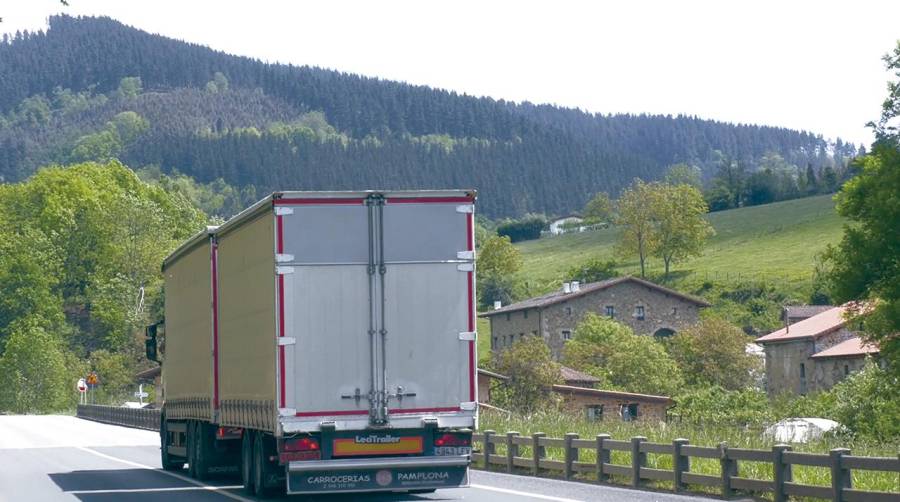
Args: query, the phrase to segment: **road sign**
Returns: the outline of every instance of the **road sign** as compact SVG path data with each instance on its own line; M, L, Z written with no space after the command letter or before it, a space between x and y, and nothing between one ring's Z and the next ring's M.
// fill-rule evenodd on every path
M96 373L97 372L91 371L93 372L90 372L86 379L86 382L89 388L92 388L99 384L99 379Z
M77 385L77 390L82 393L86 392L87 390L87 385L84 378L82 378L78 380Z
M143 398L145 398L149 396L149 394L145 392L135 392L134 395L134 397Z

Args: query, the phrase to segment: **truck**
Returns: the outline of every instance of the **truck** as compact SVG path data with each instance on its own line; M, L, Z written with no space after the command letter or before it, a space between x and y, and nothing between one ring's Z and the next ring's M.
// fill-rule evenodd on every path
M393 491L422 492L467 485L473 430L477 425L474 211L474 190L421 191L275 192L217 227L207 227L172 252L162 263L165 288L164 320L147 330L148 358L162 353L161 466L170 470L187 468L190 475L201 480L218 473L239 473L245 490L256 495Z

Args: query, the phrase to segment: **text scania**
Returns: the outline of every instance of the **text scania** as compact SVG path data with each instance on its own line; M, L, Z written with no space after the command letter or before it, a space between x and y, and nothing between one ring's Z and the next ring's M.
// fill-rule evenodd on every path
M398 472L396 475L398 481L434 481L438 480L443 481L449 478L449 472L416 472L408 473Z
M309 477L306 481L310 484L323 484L346 483L367 483L371 479L369 475L335 475L331 476L319 476Z
M381 444L398 443L402 438L391 436L377 436L373 435L367 436L361 436L357 435L355 438L355 443L360 444Z

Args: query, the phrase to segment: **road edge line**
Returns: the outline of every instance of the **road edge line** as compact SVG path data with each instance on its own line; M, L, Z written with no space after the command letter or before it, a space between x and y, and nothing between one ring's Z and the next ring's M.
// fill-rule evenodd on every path
M552 501L559 502L583 502L583 501L576 499L565 498L528 492L521 491L478 484L470 484L471 488L486 490L513 495Z

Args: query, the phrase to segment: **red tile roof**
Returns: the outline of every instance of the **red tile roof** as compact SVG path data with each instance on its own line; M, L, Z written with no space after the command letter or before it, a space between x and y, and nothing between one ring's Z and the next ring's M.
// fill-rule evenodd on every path
M559 290L537 297L526 300L497 309L479 314L480 317L489 317L500 314L534 308L541 308L599 291L626 282L633 282L669 295L677 297L702 307L710 307L709 303L704 300L665 287L649 281L630 276L626 276L580 285L579 291L567 293Z
M814 316L791 325L756 339L755 342L760 343L775 343L785 341L792 341L802 339L814 339L843 327L847 323L844 315L847 309L844 306L832 308Z
M863 342L859 337L854 337L811 356L813 358L824 358L853 357L864 356L870 354L874 354L879 352L879 348L875 345Z

